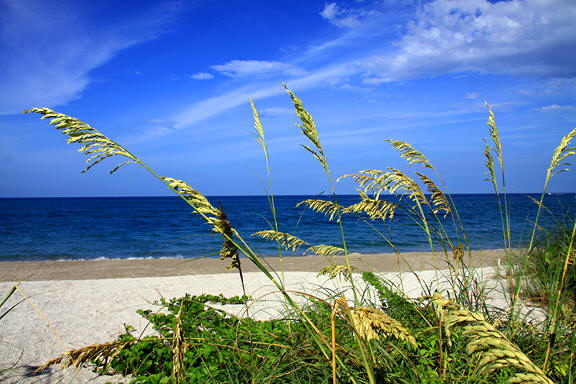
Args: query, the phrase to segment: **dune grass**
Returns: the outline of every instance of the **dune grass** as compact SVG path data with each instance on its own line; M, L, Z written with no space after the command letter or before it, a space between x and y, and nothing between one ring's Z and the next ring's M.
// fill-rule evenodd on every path
M329 258L334 255L345 255L345 264L332 264L319 272L346 281L354 299L348 300L342 291L316 297L308 296L305 305L296 299L297 293L285 290L284 270L275 271L268 268L250 246L249 236L237 232L228 220L222 207L216 208L203 195L181 180L159 176L128 150L85 123L46 108L37 108L25 112L39 114L67 136L69 143L82 145L79 151L90 156L85 171L109 157L125 158L110 173L129 163L139 164L177 194L223 238L221 258L231 260L229 267L237 269L242 280L241 260L254 263L282 293L286 310L283 318L265 320L232 316L211 305L249 305L250 297L226 298L215 296L188 296L161 302L163 311L140 310L156 331L158 336L139 338L130 327L115 341L71 351L46 363L72 365L94 364L97 372L130 375L136 383L276 383L429 383L448 382L491 383L574 383L576 373L572 367L576 353L574 323L568 310L574 290L574 217L567 217L567 226L559 240L551 236L538 241L537 231L542 199L538 203L531 244L522 256L514 261L510 240L510 214L506 197L503 152L493 112L489 109L490 140L485 145L486 166L500 206L504 244L512 264L504 284L510 288L509 308L494 308L488 299L491 294L484 279L475 270L466 233L456 207L437 170L423 154L407 143L393 140L388 141L407 163L407 169L370 169L343 176L356 182L360 191L359 202L350 206L340 206L329 166L314 120L294 93L287 90L301 123L299 127L308 142L302 146L318 161L333 194L329 198L305 200L301 204L337 222L341 237L341 244L312 244L282 231L276 220L269 158L263 131L255 105L251 102L255 121L256 137L264 152L268 179L264 182L273 218L271 227L253 235L277 242L280 256L283 248L294 250L304 247L305 252ZM441 259L449 262L447 274L436 269L436 282L423 288L425 296L415 299L408 298L397 286L373 273L356 271L351 267L342 215L354 215L366 222L392 219L396 211L403 211L426 236L436 267ZM576 128L561 140L546 175L543 197L552 176L564 170L561 163L574 153L571 144ZM545 306L544 318L539 321L523 315L523 298L537 296ZM385 235L375 230L375 234L395 248ZM377 295L368 301L364 286ZM401 196L402 200L386 200L385 194Z

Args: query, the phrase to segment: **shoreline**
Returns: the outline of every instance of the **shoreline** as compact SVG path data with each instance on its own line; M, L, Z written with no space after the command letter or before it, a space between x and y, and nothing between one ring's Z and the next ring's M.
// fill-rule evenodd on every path
M230 261L216 258L192 259L172 258L160 259L113 259L34 261L0 261L0 282L37 281L110 279L127 278L179 276L236 273L236 270L225 270ZM394 272L407 272L411 268L418 271L434 269L434 258L431 252L407 252L401 254L400 260L395 253L368 254L350 253L351 265L361 271ZM284 271L297 272L317 272L329 263L327 258L319 256L285 256L283 260ZM471 251L471 267L485 267L498 265L498 257L505 259L505 250L501 249ZM280 259L276 257L263 257L262 260L274 271L280 272ZM241 258L243 272L259 272L258 268L246 258ZM445 270L449 265L443 259L443 253L436 253L437 267ZM337 256L332 259L334 264L345 264L345 256Z

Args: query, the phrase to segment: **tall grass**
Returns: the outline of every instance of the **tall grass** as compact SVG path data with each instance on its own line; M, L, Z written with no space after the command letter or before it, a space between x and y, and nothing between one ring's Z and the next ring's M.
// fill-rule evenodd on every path
M264 183L272 214L271 228L252 235L277 242L281 261L280 275L266 266L261 257L250 247L247 235L238 233L228 220L222 207L215 208L206 197L183 181L158 175L128 150L85 123L46 108L37 108L25 112L39 114L67 136L69 143L82 145L79 151L89 155L85 171L109 157L125 158L110 173L129 163L139 164L177 194L224 239L220 256L231 261L229 268L236 268L243 280L241 262L252 261L283 295L286 306L285 319L261 321L229 315L213 308L209 303L232 304L247 303L248 298L186 297L161 302L167 312L140 311L158 333L157 337L137 338L129 330L116 341L71 351L48 362L46 366L55 364L78 365L92 362L100 372L115 372L132 375L135 382L146 383L225 382L350 383L435 383L439 382L508 383L574 383L576 373L572 368L575 353L574 326L562 310L567 290L572 289L574 229L559 252L547 247L555 261L552 285L546 287L549 303L545 321L539 325L509 314L520 313L520 284L516 285L510 308L493 309L488 299L490 292L483 278L475 270L466 233L456 207L438 171L422 153L408 143L388 140L407 162L408 171L395 168L362 170L342 177L352 179L358 185L360 201L349 206L340 206L329 165L314 120L294 93L286 89L301 122L298 126L308 142L302 146L318 161L327 177L332 195L329 199L310 199L300 203L338 223L341 244L315 244L282 231L277 222L269 156L262 126L255 106L251 101L257 140L265 155L268 184ZM343 215L353 215L368 223L375 220L389 221L401 210L426 236L434 261L436 278L432 285L421 284L426 296L409 299L402 290L381 276L366 272L360 277L353 269L342 219ZM297 304L296 296L305 294L286 291L282 248L328 257L330 264L319 273L349 281L353 299L350 303L341 291L315 296L307 293L308 305ZM489 108L490 144L486 141L485 152L489 180L494 186L500 209L505 248L510 252L510 214L506 194L502 147L493 112ZM576 134L575 130L564 137L554 153L546 177L543 196L552 175L565 170L557 168L574 153L570 143ZM542 198L539 203L531 241L526 253L520 279L527 279L529 268L540 260L535 242ZM344 255L345 265L333 262L333 255ZM448 272L439 271L440 258L448 263ZM377 297L367 301L365 284ZM494 156L502 177L496 178ZM394 246L381 232L374 234ZM395 195L399 199L385 199L384 194Z

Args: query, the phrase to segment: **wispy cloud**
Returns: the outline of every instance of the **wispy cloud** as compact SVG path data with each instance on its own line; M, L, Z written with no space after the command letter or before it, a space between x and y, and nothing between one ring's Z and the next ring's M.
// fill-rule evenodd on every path
M550 112L567 111L571 111L576 110L576 107L567 105L561 105L554 104L545 106L536 109L543 112Z
M214 75L210 73L206 72L200 72L190 75L190 78L197 80L209 80L214 78Z
M282 85L278 84L277 86L266 87L250 93L246 88L240 89L230 92L195 103L185 108L168 120L175 122L173 126L177 129L185 128L193 125L208 118L216 116L224 112L249 102L248 95L251 95L253 99L265 98L283 93Z
M95 23L86 12L82 12L75 2L63 2L51 3L50 14L46 14L45 2L38 0L5 0L0 5L0 12L2 12L3 26L0 32L0 82L2 89L0 96L0 114L20 113L24 108L35 106L52 106L64 104L81 96L82 92L91 81L89 72L107 62L121 51L136 44L154 39L163 33L182 7L179 2L168 1L159 4L152 9L135 14L117 24L109 25Z
M559 55L563 52L576 52L576 4L571 0L549 0L546 4L536 0L515 0L493 3L486 0L436 0L419 7L412 7L413 14L407 18L408 11L404 8L394 14L395 29L404 31L397 39L390 39L390 29L386 22L386 11L380 8L345 9L334 3L326 4L320 15L327 21L348 28L332 40L319 42L302 53L282 61L270 60L232 60L224 64L214 65L210 69L232 78L249 81L233 90L187 106L170 118L176 129L182 129L246 103L248 94L256 100L282 94L285 90L276 82L253 81L260 75L272 74L285 76L287 85L295 91L327 86L340 88L365 86L376 88L385 83L394 83L406 80L461 73L524 75L548 79L576 76L576 54ZM347 53L345 61L341 59L342 45L364 47L371 41L369 54L362 48ZM472 92L465 95L465 99L476 100L479 94ZM402 29L398 26L403 16ZM326 51L334 53L327 56Z
M346 9L342 8L336 3L327 3L324 8L320 15L334 25L341 28L354 28L358 27L362 24L361 19L372 13L369 11L358 9Z
M305 71L293 65L276 61L246 60L233 60L223 64L215 65L211 66L212 69L228 77L243 77L266 74L275 73L275 74L280 73L291 76L304 75Z
M248 97L249 95L255 100L266 98L280 94L285 91L281 84L260 87L259 89L251 89L247 87L240 88L190 105L184 108L177 113L167 118L147 122L152 126L143 132L138 137L127 138L132 142L145 142L173 132L179 130L191 127L205 120L219 115L232 109L245 104L248 105L249 101Z
M186 128L208 118L213 117L239 106L248 103L248 94L255 100L259 100L283 94L286 92L282 84L274 82L275 83L260 83L259 87L245 86L218 96L212 97L203 101L192 104L170 118L169 120L175 122L174 127L178 129ZM351 70L348 63L331 66L322 68L308 75L294 78L286 81L288 87L294 91L300 91L308 89L332 82L338 83L342 77L347 76Z
M260 117L275 117L289 115L293 114L295 112L291 109L286 107L272 107L268 108L265 108L258 111Z

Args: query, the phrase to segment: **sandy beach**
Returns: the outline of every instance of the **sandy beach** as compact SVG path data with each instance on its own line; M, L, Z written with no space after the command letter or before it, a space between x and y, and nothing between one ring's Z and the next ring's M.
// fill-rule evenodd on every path
M88 369L60 371L57 367L36 376L29 375L35 367L69 349L115 340L124 330L124 324L131 324L141 331L147 325L137 313L137 309L155 308L154 302L162 297L168 298L179 297L185 294L222 294L230 296L243 294L237 271L225 271L226 262L212 259L189 261L178 259L151 259L145 260L40 261L34 262L0 262L0 292L3 296L20 280L19 288L30 300L21 302L6 316L0 320L0 368L16 367L1 374L0 379L8 383L36 383L71 382L75 383L117 381L121 378L98 377ZM316 276L318 271L328 262L320 257L290 257L283 260L287 289L315 292L341 289L339 281ZM404 290L412 296L419 296L422 292L414 273L404 273L408 268L404 262L397 263L395 254L369 255L352 255L353 265L360 270L384 272L386 277L395 281L402 279ZM267 277L256 269L246 260L243 264L247 292L255 298L265 295L253 305L251 312L262 319L278 315L280 298L278 294L267 295L277 290ZM404 253L403 258L413 266L422 281L431 281L434 277L432 256L428 253ZM492 268L503 251L473 251L472 264L488 277L495 275ZM17 291L4 306L4 310L24 299L23 294ZM279 259L266 258L272 269L279 271ZM225 309L233 314L243 312L244 306L230 306ZM31 303L44 315L59 335L60 341ZM438 263L439 270L447 265Z
M0 281L9 282L17 282L21 280L32 281L67 280L83 280L121 278L176 276L207 274L234 273L236 271L226 271L227 262L216 259L202 259L194 260L165 258L167 259L113 259L50 261L0 262ZM430 252L409 252L401 254L400 258L395 254L350 254L351 265L362 271L395 272L410 270L409 266L415 270L425 270L434 269L434 259ZM313 256L284 257L284 271L318 271L329 263L324 257ZM471 251L472 266L490 266L497 265L498 257L504 257L504 250ZM274 270L280 271L280 261L278 257L264 257L264 262ZM242 258L242 267L244 272L257 272L258 270L249 260ZM442 259L443 255L438 254L438 269L446 269L447 265ZM332 259L335 264L345 264L344 256Z

